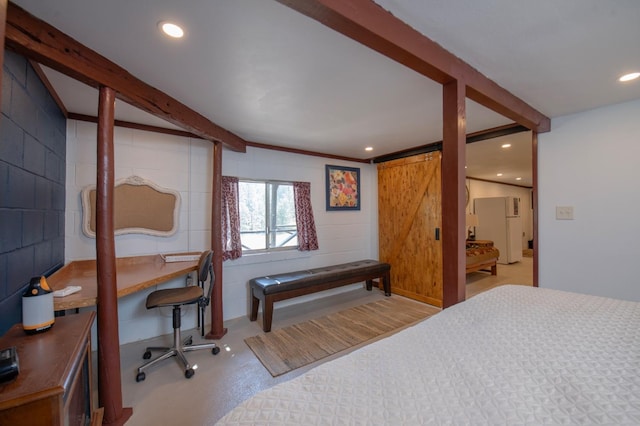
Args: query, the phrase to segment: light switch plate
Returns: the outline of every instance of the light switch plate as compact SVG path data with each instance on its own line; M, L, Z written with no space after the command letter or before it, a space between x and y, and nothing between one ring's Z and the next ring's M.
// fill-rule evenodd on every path
M574 218L573 210L573 206L556 206L556 219L559 220L573 220Z

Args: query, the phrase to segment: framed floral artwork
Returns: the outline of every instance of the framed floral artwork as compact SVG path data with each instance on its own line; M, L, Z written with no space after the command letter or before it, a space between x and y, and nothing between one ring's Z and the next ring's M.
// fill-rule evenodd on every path
M348 167L330 165L326 165L326 211L339 210L360 210L361 201L360 180L360 169Z

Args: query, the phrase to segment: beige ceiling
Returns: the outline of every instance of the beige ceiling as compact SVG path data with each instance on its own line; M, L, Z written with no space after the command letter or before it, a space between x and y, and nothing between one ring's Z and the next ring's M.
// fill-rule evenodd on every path
M413 71L272 0L109 1L89 0L18 0L14 2L128 70L133 75L172 96L219 125L250 141L358 158L369 158L441 140L442 134L441 86ZM550 118L640 97L640 81L620 85L615 79L624 72L640 69L640 0L561 0L454 0L376 0L379 4ZM480 142L468 148L468 168L482 178L496 174L495 167L530 176L530 148L512 149L513 156L480 152L481 147L490 143ZM97 91L50 70L45 71L69 111L96 116ZM507 124L511 121L468 100L467 130L473 132ZM116 119L168 127L174 127L120 102L116 109ZM157 28L158 21L172 19L185 27L186 37L178 41L162 37ZM529 170L515 170L526 162L516 152L529 152ZM514 137L518 148L522 147L524 133ZM365 146L374 146L373 154L364 151Z

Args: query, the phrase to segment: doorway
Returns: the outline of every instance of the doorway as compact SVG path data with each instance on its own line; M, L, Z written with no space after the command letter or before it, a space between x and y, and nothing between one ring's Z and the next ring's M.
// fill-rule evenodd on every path
M535 261L533 257L534 223L535 214L534 209L533 136L531 131L522 131L466 144L466 178L465 183L468 192L466 214L474 215L474 200L478 198L507 197L515 197L519 199L519 213L522 231L521 245L522 259L512 263L497 263L497 276L484 271L468 273L466 277L467 299L479 293L503 284L511 284L534 285ZM472 239L480 229L483 223L477 223L477 216L468 230ZM485 232L483 238L487 238Z

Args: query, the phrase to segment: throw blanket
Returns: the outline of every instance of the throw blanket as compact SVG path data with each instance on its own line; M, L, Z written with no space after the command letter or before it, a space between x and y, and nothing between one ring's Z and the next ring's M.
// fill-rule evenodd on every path
M520 286L502 286L447 309L406 330L315 368L305 374L260 393L241 404L220 420L220 425L253 424L306 425L333 424L365 425L434 424L635 424L640 424L640 303Z

